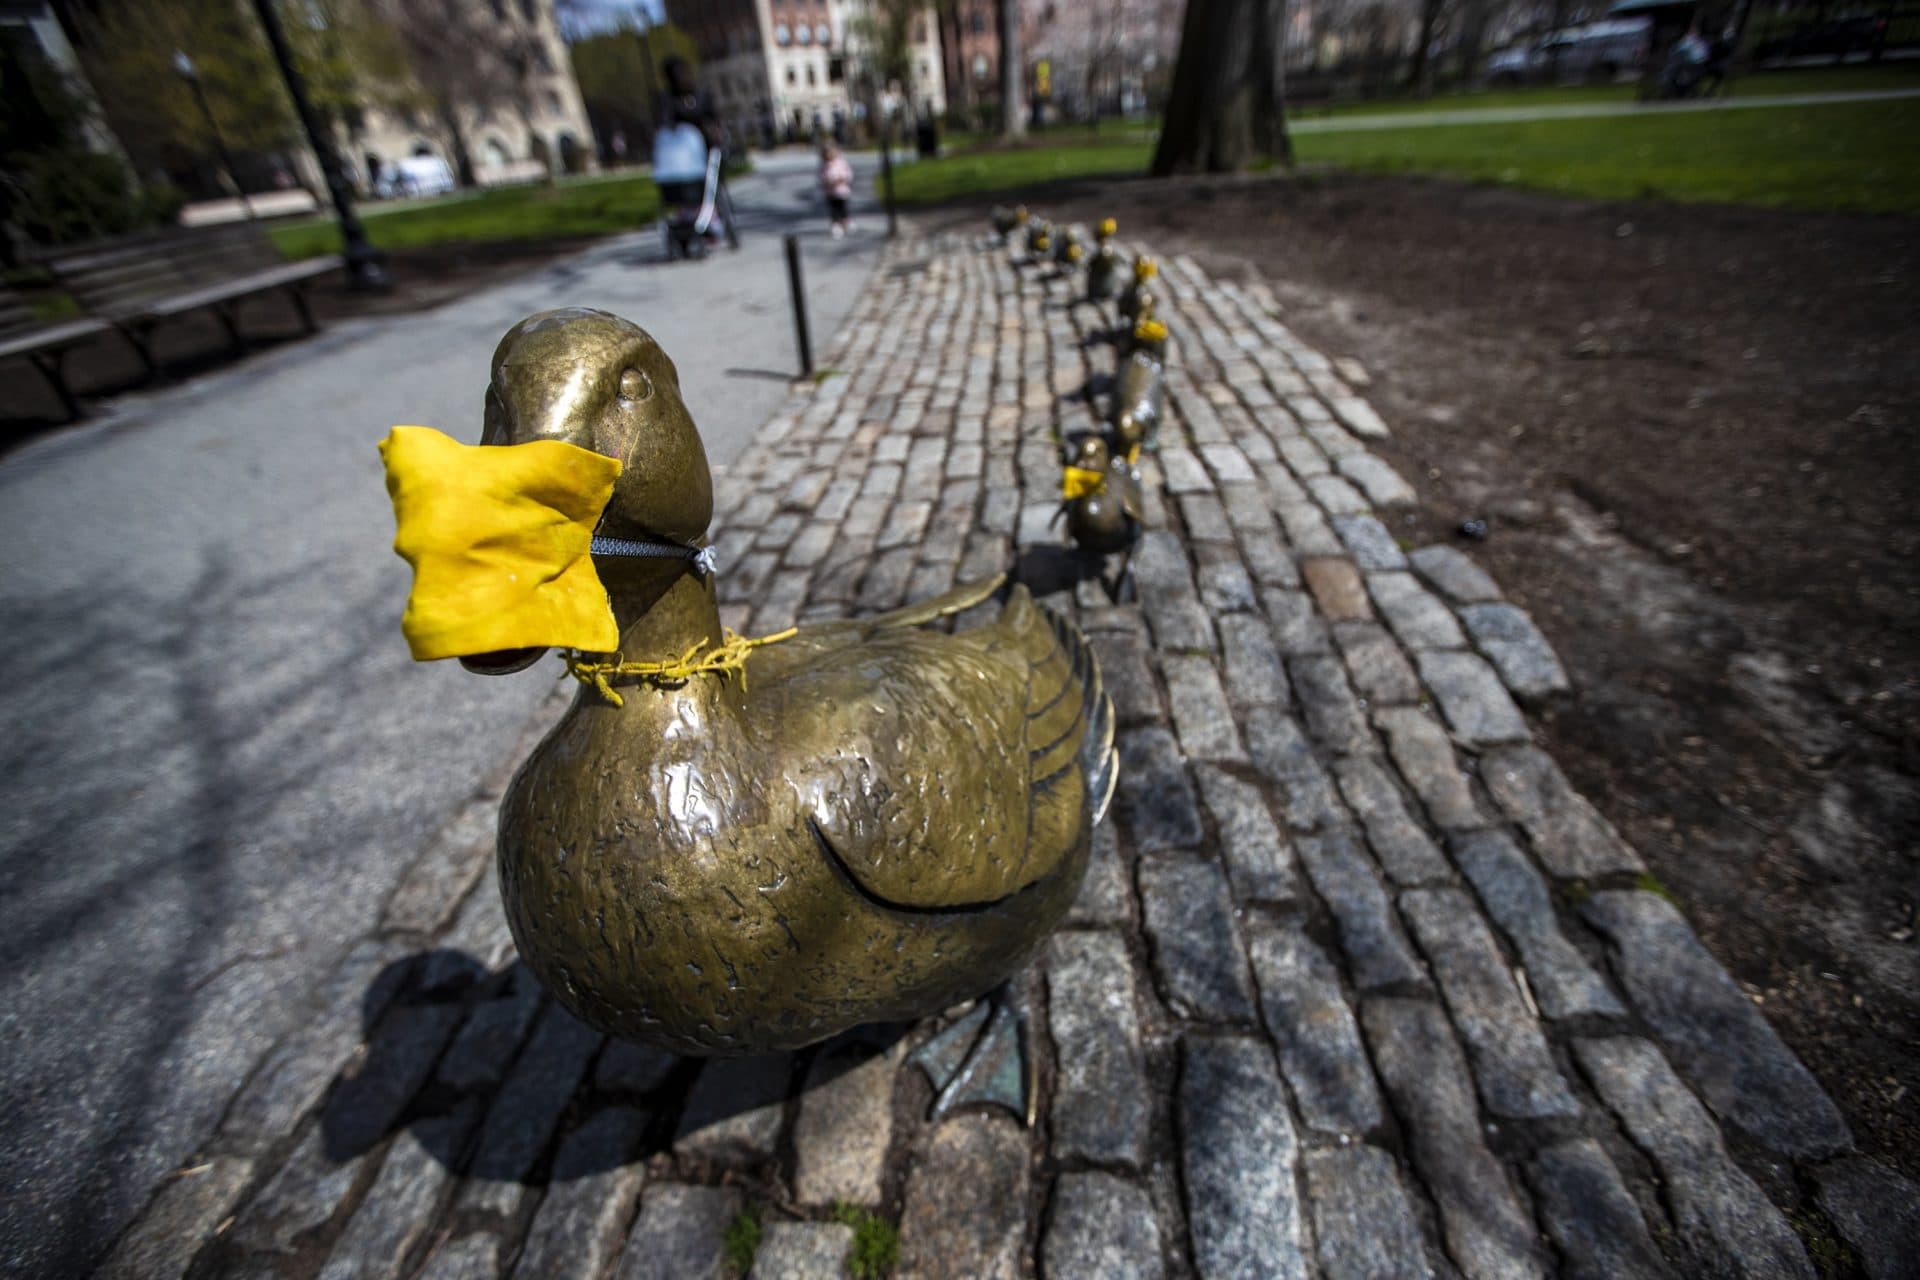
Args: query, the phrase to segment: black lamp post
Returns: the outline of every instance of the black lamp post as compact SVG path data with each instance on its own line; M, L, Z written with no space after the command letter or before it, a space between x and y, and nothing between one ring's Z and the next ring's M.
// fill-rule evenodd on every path
M362 290L384 290L391 285L384 267L384 254L370 243L352 205L352 190L331 139L308 99L304 82L294 62L272 0L253 0L255 8L301 123L323 172L340 226L350 288Z
M245 216L250 219L255 215L240 182L231 154L221 133L193 61L184 51L176 51L174 58L174 69L188 85L207 124L223 170L241 204Z

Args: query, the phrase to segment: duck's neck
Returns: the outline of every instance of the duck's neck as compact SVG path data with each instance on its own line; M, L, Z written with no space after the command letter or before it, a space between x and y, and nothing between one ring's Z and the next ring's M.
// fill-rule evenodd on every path
M699 575L682 562L625 558L616 562L599 561L597 567L607 589L621 636L621 651L629 661L656 661L679 655L697 644L717 645L723 639L712 578Z

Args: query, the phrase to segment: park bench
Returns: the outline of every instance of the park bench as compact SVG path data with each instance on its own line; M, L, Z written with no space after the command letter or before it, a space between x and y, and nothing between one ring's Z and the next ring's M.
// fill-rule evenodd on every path
M66 354L74 346L114 327L107 321L96 317L82 316L46 322L36 316L26 298L11 288L0 286L0 361L22 356L36 366L58 396L69 418L80 417L80 407L65 380L62 368Z
M292 301L308 333L317 328L303 291L307 280L340 268L343 260L336 255L291 262L284 261L259 226L251 221L200 230L146 234L55 252L43 263L91 316L109 322L128 338L151 375L160 371L152 349L151 332L163 322L195 311L211 310L220 321L236 353L245 346L238 320L239 303L257 294L284 291Z

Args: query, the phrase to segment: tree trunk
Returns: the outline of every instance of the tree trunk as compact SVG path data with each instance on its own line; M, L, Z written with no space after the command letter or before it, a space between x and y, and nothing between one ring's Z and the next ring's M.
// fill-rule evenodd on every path
M1189 0L1167 113L1151 169L1155 176L1197 172L1227 172L1242 169L1259 153L1282 156L1286 150L1284 118L1281 111L1278 54L1257 53L1255 46L1270 47L1278 30L1274 12L1281 0Z
M995 11L996 25L1000 54L1001 101L1001 137L1017 138L1025 135L1027 125L1024 89L1024 59L1020 48L1019 11L1018 0L996 0Z
M1256 32L1253 69L1256 79L1254 114L1255 145L1263 153L1285 168L1293 166L1294 157L1285 117L1285 48L1288 8L1286 0L1265 0L1267 9Z
M1407 82L1409 87L1423 96L1431 91L1431 63L1429 52L1445 0L1422 0L1418 37Z
M456 179L462 188L472 188L477 186L477 178L464 134L458 122L456 109L452 103L443 99L436 102L436 112L454 155Z

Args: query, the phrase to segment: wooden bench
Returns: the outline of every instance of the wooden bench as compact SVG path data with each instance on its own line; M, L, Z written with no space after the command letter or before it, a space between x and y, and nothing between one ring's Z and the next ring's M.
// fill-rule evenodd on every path
M74 346L99 334L112 331L113 327L108 321L96 317L84 316L46 322L35 316L27 299L10 288L0 287L0 360L23 356L37 367L57 395L70 420L81 416L80 406L65 380L62 366L67 352Z
M90 315L110 323L128 337L151 375L160 371L152 349L151 332L167 320L198 310L211 310L219 320L236 352L244 347L237 311L244 298L283 290L292 301L308 333L317 327L304 295L304 286L311 278L342 268L343 261L337 254L290 263L283 260L257 223L251 221L205 229L147 234L56 252L46 257L45 264Z

